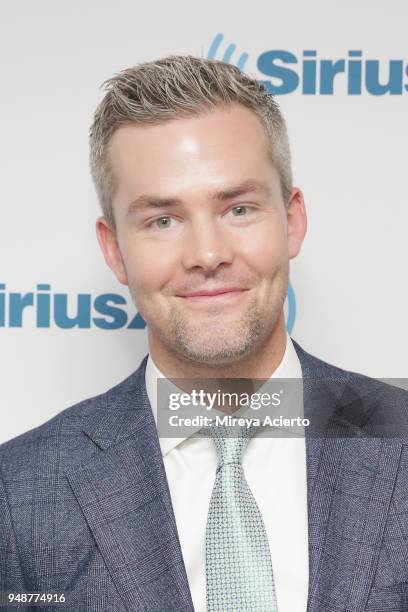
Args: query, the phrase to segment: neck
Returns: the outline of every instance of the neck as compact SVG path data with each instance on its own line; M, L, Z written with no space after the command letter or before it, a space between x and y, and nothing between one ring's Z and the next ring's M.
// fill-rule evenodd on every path
M286 346L286 329L283 313L266 341L252 353L233 363L220 365L192 362L171 351L166 347L148 330L149 351L154 362L161 372L168 378L188 379L193 378L237 378L266 379L270 377L282 361Z

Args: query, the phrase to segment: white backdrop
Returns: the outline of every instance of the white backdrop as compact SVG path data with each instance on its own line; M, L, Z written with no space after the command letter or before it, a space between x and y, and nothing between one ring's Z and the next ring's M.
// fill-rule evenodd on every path
M128 329L116 318L117 329L101 329L91 319L95 316L112 323L92 306L96 297L109 293L123 296L129 321L135 314L125 287L118 284L106 267L96 241L94 225L99 212L88 170L88 131L94 110L101 97L100 84L115 72L135 64L171 54L207 55L217 35L223 34L215 58L223 60L230 44L236 44L229 61L236 64L243 53L249 54L244 69L257 78L288 86L287 78L272 80L258 69L258 57L270 50L290 52L298 63L282 65L299 75L299 86L278 99L287 120L292 149L295 181L304 191L310 226L302 252L291 268L291 280L296 298L296 315L292 335L307 350L332 363L376 377L405 377L407 373L405 350L408 344L406 267L408 212L407 192L408 92L407 3L403 0L385 3L308 1L263 2L183 3L119 1L38 0L34 2L2 0L0 26L1 73L0 122L1 135L0 326L1 442L39 424L75 402L104 391L136 369L147 350L145 329ZM81 328L61 329L51 316L48 326L41 296L61 294L60 301L67 300L69 316L75 317L77 298L81 293ZM321 60L344 60L345 73L336 75L332 94L320 95ZM348 94L349 51L360 51L363 79L361 94ZM392 94L372 95L363 81L369 59L372 72L379 68L381 82L387 84L392 61ZM304 94L311 81L302 77L303 52L316 51L317 94ZM18 295L29 294L22 318L18 323ZM90 325L86 320L88 299L92 305ZM49 290L38 289L39 284L49 285Z

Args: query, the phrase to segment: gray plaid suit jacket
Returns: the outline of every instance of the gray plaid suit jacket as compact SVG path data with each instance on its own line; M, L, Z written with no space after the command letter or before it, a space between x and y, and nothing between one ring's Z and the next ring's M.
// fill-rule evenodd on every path
M192 612L193 608L156 429L144 382L146 356L135 373L109 391L67 409L46 423L0 446L0 591L68 592L70 599L67 609L74 612ZM333 367L310 355L294 342L303 370L305 417L317 409L324 415L332 414L344 437L306 438L309 536L309 585L308 612L387 612L408 610L408 444L403 439L369 438L359 434L373 414L381 414L384 394L383 383ZM335 378L341 382L341 393L333 393L328 389L317 397L307 383L307 378ZM406 420L406 392L391 392L388 403ZM359 390L363 384L372 401L368 409Z

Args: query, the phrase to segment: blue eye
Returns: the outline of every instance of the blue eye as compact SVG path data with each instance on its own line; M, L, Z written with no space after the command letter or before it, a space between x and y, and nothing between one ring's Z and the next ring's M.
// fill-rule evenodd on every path
M248 207L243 205L239 205L234 207L230 210L244 211L244 214L233 215L236 216L245 216L245 215L247 211Z
M171 217L167 216L163 216L153 221L152 224L154 224L160 229L165 229L169 227L170 227L170 225ZM164 220L168 222L166 225L164 225L160 224L161 220L162 222Z

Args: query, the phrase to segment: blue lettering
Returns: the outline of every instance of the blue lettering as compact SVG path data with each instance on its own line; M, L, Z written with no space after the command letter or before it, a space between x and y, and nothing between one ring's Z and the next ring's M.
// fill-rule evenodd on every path
M389 63L389 74L388 81L385 85L379 83L379 77L380 65L379 61L373 60L368 60L366 63L366 85L367 91L373 95L383 95L387 93L394 95L402 94L403 61L399 60L391 60Z
M130 329L143 329L146 327L146 323L140 314L141 313L137 313L130 323L127 328Z
M10 310L9 323L10 327L22 327L22 315L25 308L33 305L33 293L28 293L24 295L17 293L11 293L9 297Z
M298 88L302 79L301 87L303 95L333 95L336 76L344 73L347 80L347 95L361 95L364 82L367 93L377 96L388 94L399 95L408 90L408 84L404 84L403 79L404 75L408 75L408 66L401 60L389 60L388 65L388 73L386 81L380 82L380 60L363 60L361 50L349 50L347 59L332 60L328 59L318 60L316 50L303 50L302 75L298 74L295 68L288 68L290 64L298 64L298 59L295 54L284 50L267 50L258 57L257 66L260 72L270 78L260 81L266 88L268 92L274 95L280 95L292 93ZM365 81L363 77L363 68L365 72Z
M68 313L68 303L69 295L61 293L51 294L51 284L36 284L37 291L25 294L6 292L6 284L0 282L0 327L22 327L24 323L23 318L24 310L31 306L35 306L35 323L37 328L50 328L53 321L57 327L62 329L83 328L91 328L91 294L78 294L76 300L77 307L75 315ZM104 316L92 318L92 322L96 327L109 330L127 327L127 329L142 329L146 328L146 323L140 313L136 312L128 324L128 316L125 310L115 305L126 305L127 301L122 295L107 293L96 297L94 301L95 311ZM7 306L9 315L7 322ZM106 317L112 319L107 321Z
M332 95L334 90L333 87L334 82L334 78L336 75L345 71L345 60L338 60L334 62L331 60L321 60L320 67L320 94L325 95Z
M350 59L348 63L348 95L361 95L362 77L362 64L361 59ZM361 58L363 52L359 51L349 51L349 58Z
M295 55L289 52L281 50L272 50L264 52L260 55L257 62L257 66L260 72L274 79L280 79L281 85L276 85L269 80L260 82L267 88L269 93L282 95L295 91L299 84L299 78L296 72L286 67L274 64L276 60L285 63L292 63L297 64L298 61Z
M316 94L316 59L311 60L305 59L303 62L303 85L302 90L303 94L310 95ZM307 58L307 57L316 58L316 51L304 51L303 55Z
M41 293L38 293L37 298L37 326L41 328L46 328L50 327L50 297L49 293L45 294ZM40 284L36 286L38 291L50 291L50 284Z
M96 326L102 329L117 329L125 326L127 322L127 313L120 309L109 305L109 301L115 304L126 304L126 300L122 296L110 293L107 294L103 294L97 297L94 302L94 307L97 312L112 318L113 320L110 322L98 317L94 317L93 321Z
M90 312L91 296L88 294L78 294L77 301L77 314L72 318L68 316L67 308L68 296L65 294L54 294L54 320L57 326L63 329L70 329L75 327L84 328L90 328Z

